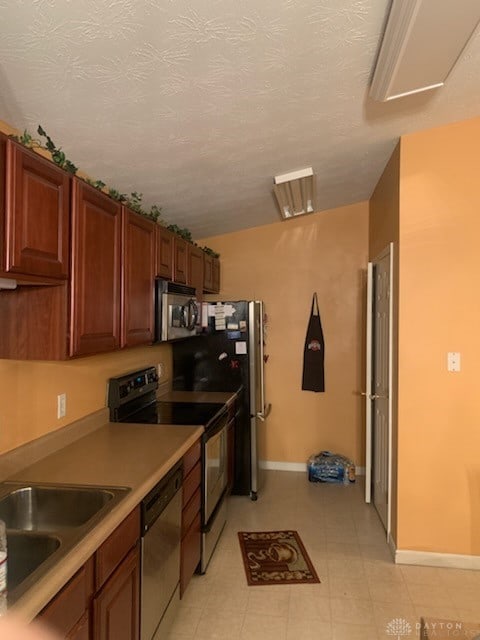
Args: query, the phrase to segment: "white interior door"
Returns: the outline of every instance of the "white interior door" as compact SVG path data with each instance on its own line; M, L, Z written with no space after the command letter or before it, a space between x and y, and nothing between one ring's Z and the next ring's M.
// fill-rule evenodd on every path
M367 294L366 335L366 391L363 395L365 396L366 437L365 496L365 501L370 504L371 500L372 464L372 404L371 400L372 386L373 321L373 263L369 262L367 273Z
M391 244L368 268L371 278L369 290L370 299L368 328L370 340L367 336L367 391L366 395L367 409L366 413L367 453L367 474L366 501L372 500L388 535L390 530L391 454L392 389L392 284L393 248Z

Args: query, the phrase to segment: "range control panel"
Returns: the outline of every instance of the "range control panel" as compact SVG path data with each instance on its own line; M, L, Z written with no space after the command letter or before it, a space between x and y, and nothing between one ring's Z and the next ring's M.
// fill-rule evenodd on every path
M125 404L150 393L155 393L158 387L158 377L156 368L154 366L134 372L110 379L108 384L107 403L110 410L115 409Z

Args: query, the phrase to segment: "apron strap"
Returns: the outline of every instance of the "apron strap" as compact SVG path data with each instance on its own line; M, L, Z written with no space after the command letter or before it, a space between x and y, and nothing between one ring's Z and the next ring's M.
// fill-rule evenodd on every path
M313 295L312 300L311 311L311 315L317 315L317 316L321 315L319 314L319 310L317 294L316 291ZM314 313L314 312L315 308L316 310L315 314Z

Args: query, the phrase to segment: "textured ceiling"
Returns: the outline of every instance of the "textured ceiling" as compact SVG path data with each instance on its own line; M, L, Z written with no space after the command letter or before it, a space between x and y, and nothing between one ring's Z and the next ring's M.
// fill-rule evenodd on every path
M385 104L374 103L367 99L368 86L390 0L108 0L0 0L0 118L19 128L34 132L39 122L78 167L123 192L142 191L145 205L161 204L166 221L187 227L198 238L280 220L272 194L272 178L277 174L312 165L317 176L318 210L368 199L400 134L480 115L480 37L477 32L442 90Z

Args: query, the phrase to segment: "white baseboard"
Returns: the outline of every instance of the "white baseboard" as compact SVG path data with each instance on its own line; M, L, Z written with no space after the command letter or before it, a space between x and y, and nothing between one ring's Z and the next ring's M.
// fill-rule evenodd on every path
M472 570L480 570L480 556L476 555L467 555L406 550L395 550L394 558L397 564L405 564L447 568L467 569Z
M259 467L263 469L284 471L303 472L307 472L307 463L299 462L287 462L277 461L259 460ZM365 467L356 467L356 475L360 476L365 475Z
M307 464L299 462L290 462L272 461L261 460L259 463L260 468L264 469L273 470L285 471L302 472L306 472L307 468Z

